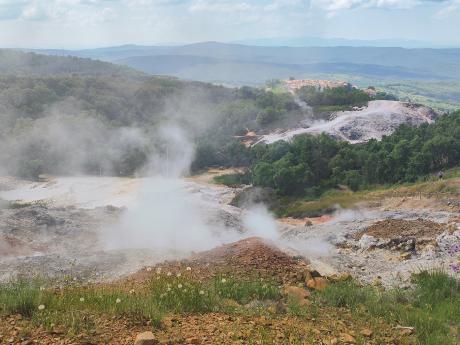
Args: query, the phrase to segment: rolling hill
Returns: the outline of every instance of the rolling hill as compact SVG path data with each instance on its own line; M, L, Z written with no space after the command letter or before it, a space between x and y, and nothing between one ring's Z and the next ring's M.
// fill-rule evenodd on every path
M236 44L227 44L215 42L205 42L181 46L138 46L132 45L75 51L45 50L40 52L55 55L68 55L98 59L133 67L152 74L169 74L186 79L233 84L258 85L272 78L285 78L292 76L299 78L320 75L338 75L364 79L366 81L377 79L381 81L409 80L432 81L437 80L460 81L460 49L436 49L420 48L414 49L379 47L276 47L251 46Z

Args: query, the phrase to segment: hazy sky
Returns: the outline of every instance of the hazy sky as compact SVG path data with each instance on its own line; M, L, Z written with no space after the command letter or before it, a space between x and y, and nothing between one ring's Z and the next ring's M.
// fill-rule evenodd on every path
M39 47L72 48L118 45L127 43L148 44L171 42L232 41L250 38L310 36L367 39L400 38L420 40L443 44L460 44L460 0L238 0L234 1L224 0L0 0L0 47Z

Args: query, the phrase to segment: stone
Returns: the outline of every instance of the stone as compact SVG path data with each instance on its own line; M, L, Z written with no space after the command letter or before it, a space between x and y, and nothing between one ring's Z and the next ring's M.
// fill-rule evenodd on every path
M415 333L415 328L413 327L404 327L398 326L400 327L395 327L401 331L399 332L403 335L407 335L405 336L411 335Z
M365 250L374 247L378 244L378 239L377 239L373 236L372 236L365 234L360 238L360 239L358 243L361 249Z
M439 248L442 252L446 252L449 253L449 252L453 246L459 243L460 243L460 230L454 231L452 232L448 230L446 230L436 238L436 242Z
M316 277L307 281L307 287L314 290L321 291L325 289L329 284L329 282L326 278L322 277Z
M136 337L134 345L155 345L159 344L158 340L156 340L154 334L151 332L149 331L138 334Z
M410 260L412 256L412 253L410 252L404 252L406 253L402 253L400 256L401 259L404 260Z
M372 285L375 286L380 286L382 285L382 281L380 277L375 277L372 281Z
M373 335L373 331L371 329L365 328L363 329L362 329L360 333L362 334L360 335L362 335L369 338L370 337Z
M294 301L300 305L301 306L305 306L310 304L309 300L307 299L311 296L310 292L302 288L295 286L286 286L284 289L284 294L290 299Z
M342 282L351 280L352 278L351 274L346 272L346 273L335 274L329 277L330 280L334 282Z
M346 333L342 333L340 336L340 340L342 343L351 344L355 344L356 342L355 338L351 335Z

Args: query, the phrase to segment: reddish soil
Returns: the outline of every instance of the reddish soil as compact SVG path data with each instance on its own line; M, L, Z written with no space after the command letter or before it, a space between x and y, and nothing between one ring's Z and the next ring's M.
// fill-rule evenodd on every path
M30 323L26 320L20 319L16 316L5 317L0 320L0 344L29 345L97 345L101 344L112 345L133 345L137 334L147 331L152 329L158 345L211 344L262 344L281 345L302 344L309 345L350 344L347 339L360 339L369 345L383 344L402 345L415 345L414 337L395 330L382 320L375 321L371 324L365 320L358 320L349 312L339 309L324 309L318 310L318 315L297 317L292 315L270 316L253 316L233 314L213 313L190 315L172 315L164 318L162 326L155 329L148 325L134 324L127 319L119 318L95 318L89 317L93 326L90 331L75 335L68 333L64 330L57 329L51 332L39 327L30 328ZM372 334L365 337L361 334Z
M387 219L386 220L382 220L375 223L363 231L360 232L355 235L355 239L360 239L365 234L376 237L376 238L389 239L394 238L399 236L406 237L427 238L434 239L446 229L445 224L441 224L426 220L421 219L413 220Z
M193 255L192 257L186 260L178 261L168 261L148 269L143 270L128 278L129 281L144 281L149 279L155 275L155 271L159 266L163 270L167 270L174 274L179 272L183 272L186 267L191 267L190 274L196 278L203 279L218 275L229 275L240 278L257 277L276 281L280 283L294 282L303 282L308 271L307 262L301 259L294 258L283 252L270 243L260 238L253 237L229 244L218 247L212 250Z
M280 221L285 223L288 224L297 226L300 225L313 225L322 224L331 221L334 217L328 214L317 217L307 217L299 219L297 218L288 217L279 219Z

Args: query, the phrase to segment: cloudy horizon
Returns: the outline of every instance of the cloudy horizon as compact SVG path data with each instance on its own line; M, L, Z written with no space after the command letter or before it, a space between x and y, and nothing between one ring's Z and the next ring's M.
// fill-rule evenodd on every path
M380 40L393 39L421 41L436 45L460 45L458 22L460 22L460 0L241 0L235 1L221 0L17 0L0 0L0 47L19 48L89 48L130 44L150 45L155 44L188 43L207 41L220 41L227 42L274 37L307 37L340 38L362 40Z

